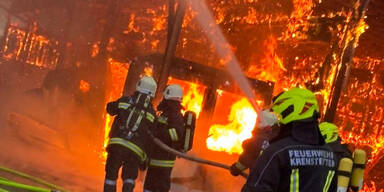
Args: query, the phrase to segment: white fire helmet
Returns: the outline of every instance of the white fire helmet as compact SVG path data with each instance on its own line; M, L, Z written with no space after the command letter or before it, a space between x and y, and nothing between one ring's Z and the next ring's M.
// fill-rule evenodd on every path
M152 77L146 76L144 76L138 81L136 87L136 91L140 92L141 93L151 95L149 96L154 97L156 92L157 86L156 82L155 81Z
M171 100L176 100L181 102L183 97L183 91L179 84L173 84L168 86L167 87L163 93L163 95L164 99Z

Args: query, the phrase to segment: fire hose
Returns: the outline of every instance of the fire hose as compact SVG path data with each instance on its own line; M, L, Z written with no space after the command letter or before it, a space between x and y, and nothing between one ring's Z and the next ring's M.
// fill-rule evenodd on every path
M63 192L67 192L69 191L65 189L38 178L29 175L12 169L1 166L0 165L0 170L29 180L34 182L48 187L55 190L46 189L38 187L22 184L3 178L0 177L0 185L5 186L28 190L30 191L41 192L47 192L58 191ZM7 190L0 188L0 192L6 192Z
M193 157L186 154L178 151L170 147L157 138L152 136L152 139L155 143L156 144L164 150L182 158L199 163L217 167L225 169L230 170L230 166L220 163L204 159L196 157ZM247 180L248 174L241 172L240 175Z

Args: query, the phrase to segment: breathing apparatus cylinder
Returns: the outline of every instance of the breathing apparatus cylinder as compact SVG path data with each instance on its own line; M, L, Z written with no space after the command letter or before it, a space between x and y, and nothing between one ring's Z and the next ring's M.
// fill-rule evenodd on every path
M364 172L366 161L366 153L364 150L360 149L356 149L353 154L353 169L352 173L350 186L353 191L357 191L361 190L363 184L363 180Z
M338 171L337 188L337 192L346 192L348 188L350 180L353 165L353 161L349 158L342 158L339 163Z
M193 141L195 128L196 120L196 115L194 112L190 111L186 111L184 115L184 120L185 132L183 136L183 138L182 149L186 152L191 150L193 145Z

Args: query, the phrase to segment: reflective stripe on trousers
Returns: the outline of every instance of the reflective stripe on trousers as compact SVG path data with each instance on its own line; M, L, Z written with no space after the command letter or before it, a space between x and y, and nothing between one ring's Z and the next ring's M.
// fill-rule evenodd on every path
M108 145L113 144L119 144L130 149L131 150L135 153L140 157L141 161L145 161L147 157L146 154L140 147L133 143L124 139L115 137L110 139Z
M332 170L331 169L328 173L326 180L326 182L323 189L323 192L328 192L328 190L330 186L330 185L332 182L333 177L335 173L336 172Z
M150 163L149 164L150 166L161 167L173 167L174 165L174 161L172 160L164 160L150 159Z
M105 184L110 185L116 185L116 180L105 179Z
M126 179L122 182L125 184L130 184L134 185L135 184L135 180L131 179Z
M291 175L290 178L290 192L299 192L299 169L292 169Z

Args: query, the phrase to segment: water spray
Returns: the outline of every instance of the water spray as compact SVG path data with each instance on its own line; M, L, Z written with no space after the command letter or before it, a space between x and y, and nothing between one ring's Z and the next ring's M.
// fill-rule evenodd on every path
M216 51L220 57L226 59L226 67L229 73L236 82L251 104L256 112L258 114L260 110L256 102L256 96L253 91L252 87L251 87L249 82L243 73L238 62L236 57L232 51L227 45L229 44L222 32L219 26L217 25L215 20L205 3L205 1L188 0L193 10L197 11L196 18L203 29L212 29L212 31L206 33L208 38L214 46Z

